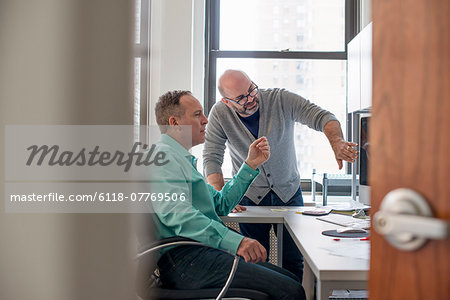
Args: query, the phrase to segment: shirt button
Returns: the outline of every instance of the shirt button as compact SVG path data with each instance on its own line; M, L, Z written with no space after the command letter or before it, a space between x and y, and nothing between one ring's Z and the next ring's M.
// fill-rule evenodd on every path
M260 199L263 197L259 196L256 198Z
M270 177L271 176L270 172L268 175L267 173L267 177Z
M275 185L271 185L270 188L273 188L274 186Z
M250 177L253 177L252 173L251 175L250 173Z

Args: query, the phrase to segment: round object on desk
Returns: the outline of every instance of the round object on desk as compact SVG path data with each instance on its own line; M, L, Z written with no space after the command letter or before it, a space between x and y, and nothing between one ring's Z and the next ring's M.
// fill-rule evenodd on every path
M322 232L323 235L332 237L347 238L364 238L369 236L369 232L364 232L366 233L360 232L342 232L340 233L336 231L338 230L326 230Z
M328 215L330 212L330 210L326 211L328 210L311 210L309 211L303 211L302 213L303 215L316 216L321 216Z

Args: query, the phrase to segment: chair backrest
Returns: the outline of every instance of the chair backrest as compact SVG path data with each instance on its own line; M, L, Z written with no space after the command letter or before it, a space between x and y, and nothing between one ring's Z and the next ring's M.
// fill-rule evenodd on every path
M142 268L146 268L147 263L146 257L151 256L150 254L167 247L179 246L194 245L209 247L197 241L190 239L182 237L171 237L156 242L149 245L143 246L146 248L140 251L136 258L144 261L144 264ZM226 293L234 277L239 262L239 258L236 254L234 260L228 278L223 287L219 292L216 299L221 299ZM138 274L139 278L145 285L144 290L145 296L147 296L150 285L154 286L155 285L152 279L156 279L156 276L152 276L146 271L141 269L142 274ZM139 290L142 292L142 285ZM142 275L143 277L139 277Z
M152 289L159 285L158 278L153 274L157 267L156 264L157 260L156 256L149 255L137 261L137 270L135 286L136 292L142 299L155 299L153 295ZM155 227L152 220L152 215L149 213L134 214L132 219L134 231L137 241L137 251L141 252L144 246L148 245L155 241Z
M153 218L157 216L153 214L139 214L135 216L134 222L137 239L139 244L137 257L138 261L136 281L136 289L137 293L143 300L158 299L209 299L213 298L220 299L224 296L244 298L259 300L267 300L271 298L263 292L247 289L233 288L229 289L232 280L237 269L237 265L239 261L239 256L235 257L228 279L223 288L211 289L183 290L175 290L162 288L159 279L159 275L157 271L157 263L158 255L156 254L157 250L174 245L200 245L208 247L196 241L186 238L180 237L176 237L155 241L154 223Z

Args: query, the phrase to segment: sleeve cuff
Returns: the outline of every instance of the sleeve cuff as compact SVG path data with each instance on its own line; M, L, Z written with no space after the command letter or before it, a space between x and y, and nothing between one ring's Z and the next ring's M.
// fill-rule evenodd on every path
M238 248L244 236L243 236L232 230L228 230L228 231L223 238L220 244L220 248L223 249L229 250L232 254L236 254Z
M222 174L222 170L220 166L220 165L213 163L206 163L204 167L205 177L209 176L210 175L215 173L219 173Z
M248 182L250 182L254 180L260 172L259 169L254 170L244 162L241 167L236 176L240 178L238 179Z
M337 121L339 122L337 118L332 114L331 114L324 116L321 122L321 130L323 133L323 130L326 124L331 121Z

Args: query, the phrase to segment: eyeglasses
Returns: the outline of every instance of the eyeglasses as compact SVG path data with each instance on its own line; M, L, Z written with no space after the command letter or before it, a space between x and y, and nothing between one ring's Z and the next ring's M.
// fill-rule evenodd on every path
M229 98L225 97L224 98L230 101L238 104L243 106L244 105L248 102L248 98L251 97L251 98L255 97L258 93L258 87L252 80L252 82L249 88L249 92L246 96L242 95L238 96L234 99ZM253 89L252 87L253 85Z

